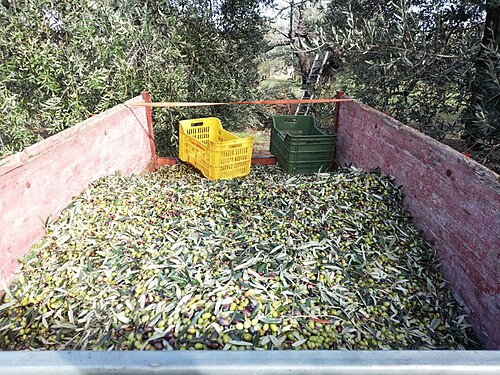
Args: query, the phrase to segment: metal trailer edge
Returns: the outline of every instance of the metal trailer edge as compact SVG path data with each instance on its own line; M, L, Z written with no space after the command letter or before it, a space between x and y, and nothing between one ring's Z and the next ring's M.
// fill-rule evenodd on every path
M90 374L236 374L240 375L249 374L405 374L500 374L500 351L341 351L173 351L169 352L87 351L44 351L0 352L0 375L20 374L53 375Z

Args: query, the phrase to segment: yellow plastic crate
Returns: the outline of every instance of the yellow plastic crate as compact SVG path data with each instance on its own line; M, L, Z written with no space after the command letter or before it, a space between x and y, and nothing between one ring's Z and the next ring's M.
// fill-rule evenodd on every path
M223 129L219 118L200 118L180 121L179 126L179 158L183 161L190 163L202 172L204 176L212 180L227 179L249 175L252 154L253 140L252 136L241 138Z

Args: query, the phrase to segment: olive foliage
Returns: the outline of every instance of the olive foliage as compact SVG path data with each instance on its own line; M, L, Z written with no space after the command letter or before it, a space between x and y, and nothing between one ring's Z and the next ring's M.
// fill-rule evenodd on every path
M481 35L481 18L476 16L478 9L471 10L462 20L454 15L453 2L400 0L392 2L368 1L334 1L330 3L329 13L325 18L332 45L342 52L344 72L348 78L344 84L350 94L379 109L388 112L403 122L416 126L422 131L436 138L441 138L459 122L459 114L467 103L468 85L474 58L480 45ZM339 12L339 7L344 8L345 12Z
M329 47L340 63L340 67L335 73L339 79L335 86L345 89L349 95L353 96L440 140L451 134L462 135L471 147L478 146L488 153L485 162L491 162L498 147L500 132L500 80L499 25L498 16L500 4L497 0L395 0L390 2L377 0L332 0L323 19L323 27ZM487 14L495 14L497 18L489 17L492 21L488 21Z
M142 90L150 90L155 101L223 101L247 99L251 97L258 81L255 60L263 48L264 19L260 14L261 1L255 0L186 1L136 0L96 0L86 1L62 0L3 0L0 4L0 156L18 151L35 142L69 127L95 113L99 112L139 94ZM250 114L246 108L229 108L221 110L206 110L202 113L192 110L159 110L154 112L158 151L162 154L176 154L178 120L190 116L220 115L228 128L242 126Z
M331 89L344 89L350 95L386 112L436 138L441 139L448 133L463 127L463 112L470 104L478 58L485 33L485 10L494 6L484 0L465 1L461 0L334 0L323 2L314 0L300 1L290 0L278 14L289 16L288 22L283 22L282 30L278 29L271 47L287 45L299 57L298 62L302 75L307 76L310 64L302 64L305 54L309 61L319 50L329 50L330 56L323 75L335 78L335 83L324 81L320 89L323 95L332 94ZM490 94L483 98L485 103L498 92L498 73L495 69L494 51L499 50L493 44L482 48L490 52L481 54L490 58L483 65L488 67L479 86L489 86ZM488 137L493 133L491 121L497 117L494 112L495 104L476 109L473 115L475 122L482 120L484 132L478 135Z

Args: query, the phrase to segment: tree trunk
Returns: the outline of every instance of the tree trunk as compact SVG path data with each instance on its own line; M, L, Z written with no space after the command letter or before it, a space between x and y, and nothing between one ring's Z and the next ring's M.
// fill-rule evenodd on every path
M297 25L295 29L293 27L293 2L290 12L290 28L289 32L290 38L293 42L292 44L294 52L298 59L300 72L302 77L302 85L306 82L310 67L310 60L306 52L301 52L306 49L306 47L303 42L302 38L304 37L305 33L305 20L307 5L307 1L303 0L300 4L298 10L298 18Z
M301 73L302 79L302 84L305 85L306 83L310 68L311 67L310 60L306 52L299 52L301 51L295 52L296 57L297 56Z
M479 150L487 137L483 129L479 126L475 120L476 108L485 102L485 88L491 80L488 76L488 59L497 58L494 54L488 54L488 48L498 48L500 44L500 6L491 4L486 7L486 20L480 49L475 64L476 74L471 86L471 94L470 107L466 110L464 115L465 131L463 138L467 141L468 146ZM499 98L493 98L488 103L488 108L484 108L486 111L491 110L493 111L498 110L495 106L499 105Z
M290 15L289 22L288 39L273 42L268 44L266 52L276 47L286 45L291 45L294 54L298 60L298 64L302 78L302 84L305 85L311 66L311 62L307 52L303 52L310 48L305 41L307 40L306 26L305 22L306 18L308 0L303 0L299 3L295 3L294 1L290 1ZM297 6L297 24L294 23L294 10Z

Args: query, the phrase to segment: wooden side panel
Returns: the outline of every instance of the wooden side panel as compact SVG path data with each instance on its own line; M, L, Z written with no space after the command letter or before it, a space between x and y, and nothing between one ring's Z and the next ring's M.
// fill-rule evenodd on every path
M341 165L350 165L367 170L379 168L386 174L393 176L397 184L403 186L405 207L414 215L416 225L421 228L440 256L443 276L449 283L455 295L464 305L474 327L485 347L500 349L500 180L497 174L450 148L369 107L356 102L340 103L336 158Z
M128 175L145 171L154 158L150 142L152 138L148 125L145 107L128 107L126 102L100 114L27 148L22 152L0 161L0 280L10 281L18 264L17 259L27 253L32 245L44 235L44 221L56 218L59 212L66 207L73 197L83 191L89 183L105 175L116 173ZM140 96L130 101L141 101Z

